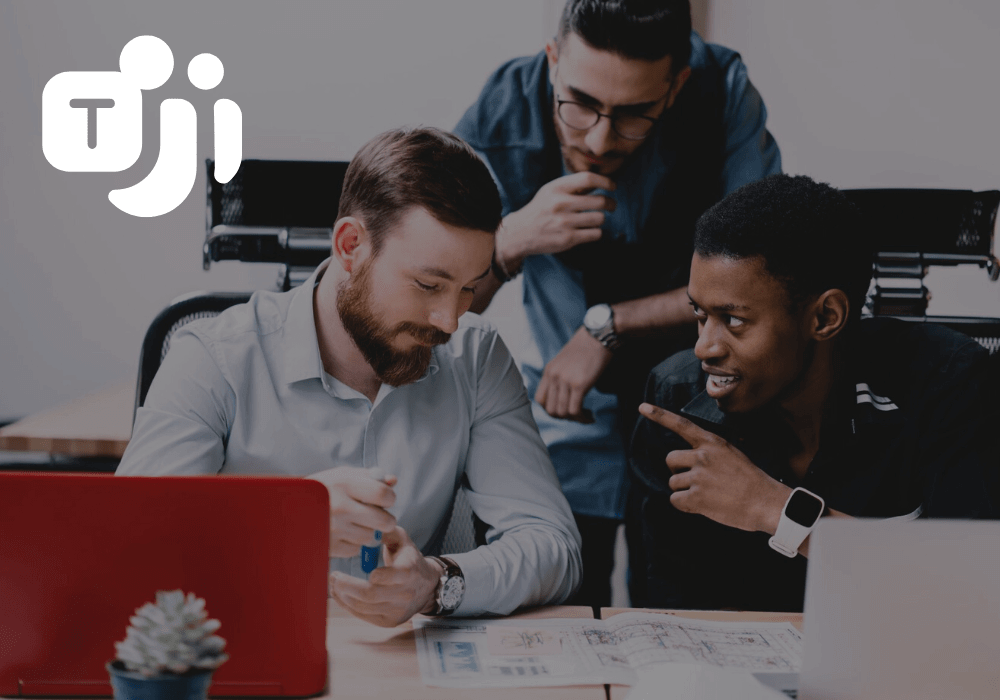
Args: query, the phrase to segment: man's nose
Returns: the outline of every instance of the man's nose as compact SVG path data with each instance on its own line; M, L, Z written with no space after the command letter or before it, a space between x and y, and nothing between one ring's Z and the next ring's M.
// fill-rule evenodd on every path
M722 332L721 325L711 319L707 319L704 323L699 326L698 333L698 339L695 345L694 350L696 357L703 362L721 359L725 354L726 350L721 338Z
M446 333L451 334L457 330L459 318L465 310L461 305L460 301L456 299L444 299L432 309L428 319L430 324L436 328Z
M590 152L597 156L600 156L612 149L616 138L616 135L612 128L612 123L610 118L602 116L594 126L589 129L585 137L584 141Z

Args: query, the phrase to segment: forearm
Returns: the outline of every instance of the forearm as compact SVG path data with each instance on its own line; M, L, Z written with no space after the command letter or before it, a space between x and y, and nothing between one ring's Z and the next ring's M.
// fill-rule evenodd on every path
M695 322L689 303L685 286L670 291L638 299L613 304L616 334L623 337L640 336L658 331L689 325Z
M464 616L480 615L485 613L507 615L520 607L563 603L575 591L583 574L578 545L570 533L546 524L535 524L504 532L502 537L483 547L462 554L448 555L462 568L466 581L466 594L456 614Z

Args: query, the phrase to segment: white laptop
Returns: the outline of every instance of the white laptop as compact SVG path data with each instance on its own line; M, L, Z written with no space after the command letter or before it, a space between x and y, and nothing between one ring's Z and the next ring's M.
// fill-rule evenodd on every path
M798 700L919 700L1000 698L1000 521L925 520L902 522L826 518L821 521L811 540L805 603L803 660Z

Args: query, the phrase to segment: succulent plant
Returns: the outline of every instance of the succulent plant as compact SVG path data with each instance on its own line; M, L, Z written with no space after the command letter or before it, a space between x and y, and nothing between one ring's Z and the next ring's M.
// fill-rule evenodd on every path
M189 592L186 597L181 590L156 592L156 604L148 603L137 609L130 622L125 640L115 643L118 658L128 671L138 672L147 677L165 673L177 674L204 669L215 669L229 658L224 652L225 639L213 634L221 626L217 619L207 619L204 600Z

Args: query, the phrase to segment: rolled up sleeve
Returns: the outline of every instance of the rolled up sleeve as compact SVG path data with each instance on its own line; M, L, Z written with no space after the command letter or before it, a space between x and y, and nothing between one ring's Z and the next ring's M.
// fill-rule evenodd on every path
M507 614L522 606L563 603L575 590L581 580L580 535L530 411L530 404L521 377L506 347L496 334L479 348L477 395L465 472L467 497L475 514L488 525L487 545L453 557L466 577L466 593L457 615Z

